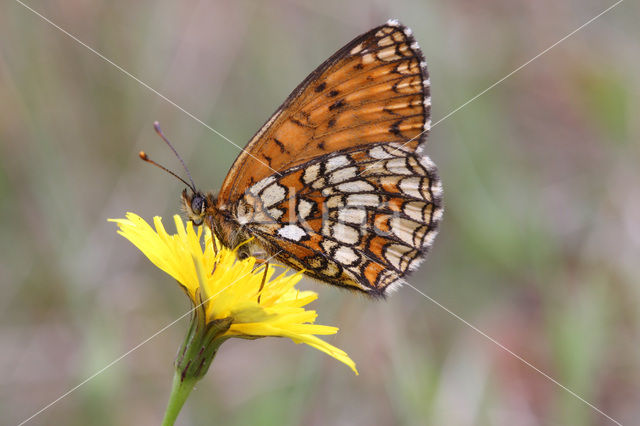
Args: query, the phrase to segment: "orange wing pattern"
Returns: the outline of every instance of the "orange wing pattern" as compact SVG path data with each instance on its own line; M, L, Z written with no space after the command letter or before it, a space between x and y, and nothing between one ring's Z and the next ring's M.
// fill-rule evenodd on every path
M409 29L392 20L355 39L336 53L304 80L252 139L233 165L216 200L217 208L232 226L256 237L259 246L285 263L325 282L382 297L401 284L405 275L416 268L433 242L442 213L442 189L434 163L421 152L430 124L430 94L428 72L420 50Z
M429 129L430 103L429 78L422 54L409 29L392 20L385 25L375 28L353 40L322 64L303 81L252 139L235 161L221 188L218 198L219 205L231 204L242 196L246 189L268 176L306 162L320 155L361 145L399 141L404 142L417 136ZM264 165L254 159L260 159Z

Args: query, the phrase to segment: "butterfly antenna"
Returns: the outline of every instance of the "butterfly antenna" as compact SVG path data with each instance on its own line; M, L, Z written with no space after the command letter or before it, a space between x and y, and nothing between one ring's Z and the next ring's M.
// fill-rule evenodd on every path
M150 159L147 154L143 151L139 151L139 156L142 160L160 168L161 169L170 174L182 182L190 188L194 193L196 192L195 187L190 184L182 178L175 173L163 166Z
M154 124L154 128L156 132L164 141L168 145L180 162L185 170L191 184L191 185L186 184L195 192L196 192L194 183L191 175L184 161L170 142L165 136L161 130L159 122L155 120ZM169 171L166 168L164 169Z

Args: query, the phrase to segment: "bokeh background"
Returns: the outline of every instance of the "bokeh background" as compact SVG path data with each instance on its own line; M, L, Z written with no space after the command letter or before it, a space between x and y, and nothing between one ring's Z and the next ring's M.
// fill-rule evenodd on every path
M441 232L427 261L409 282L623 424L637 424L640 414L640 38L638 2L626 1L433 128L428 151L441 170L447 207ZM172 280L154 267L106 221L132 210L148 219L178 213L182 184L137 159L139 149L180 172L178 162L154 134L151 122L159 119L202 188L217 189L239 150L15 1L6 0L0 8L0 424L18 424L189 310L189 302ZM394 16L412 28L429 63L435 122L614 3L613 0L357 1L28 1L36 10L241 146L316 65L352 38ZM319 322L342 328L330 342L346 350L359 366L360 377L330 357L283 339L226 342L207 376L192 394L177 422L181 425L601 425L613 423L409 287L381 303L306 281L302 286L318 291ZM29 424L106 425L159 424L172 380L172 361L188 325L185 319L166 330L31 420Z

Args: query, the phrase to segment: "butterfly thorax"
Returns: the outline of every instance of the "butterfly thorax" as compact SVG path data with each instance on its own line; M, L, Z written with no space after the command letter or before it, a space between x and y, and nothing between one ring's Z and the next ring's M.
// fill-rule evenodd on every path
M186 188L182 193L182 199L183 209L191 221L196 225L200 225L204 223L219 240L225 246L233 249L250 238L250 235L239 226L237 222L227 210L218 205L216 193L211 192L204 194L200 192L189 192Z

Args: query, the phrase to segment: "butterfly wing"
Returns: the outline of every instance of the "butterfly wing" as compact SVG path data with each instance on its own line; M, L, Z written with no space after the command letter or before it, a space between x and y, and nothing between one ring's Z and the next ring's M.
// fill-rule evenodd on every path
M420 139L412 142L414 150L427 133L418 136L430 127L430 105L429 78L423 56L409 29L392 20L356 38L333 55L308 76L292 93L255 135L235 161L223 183L218 199L219 205L231 205L242 197L246 189L267 177L308 161L318 156L358 145L406 141L415 138Z
M435 165L420 152L430 124L430 94L428 73L420 50L409 30L393 20L358 37L337 52L304 80L252 139L233 165L218 196L218 206L251 234L257 237L261 246L285 263L323 281L374 295L384 295L403 282L403 277L420 263L433 240L442 212L440 183Z
M279 253L278 258L313 277L332 284L380 296L386 294L403 283L403 277L419 265L434 240L442 213L442 189L435 166L429 159L398 143L391 143L340 151L316 159L284 171L280 177L261 181L266 184L254 186L242 199L239 204L239 220L271 253Z

